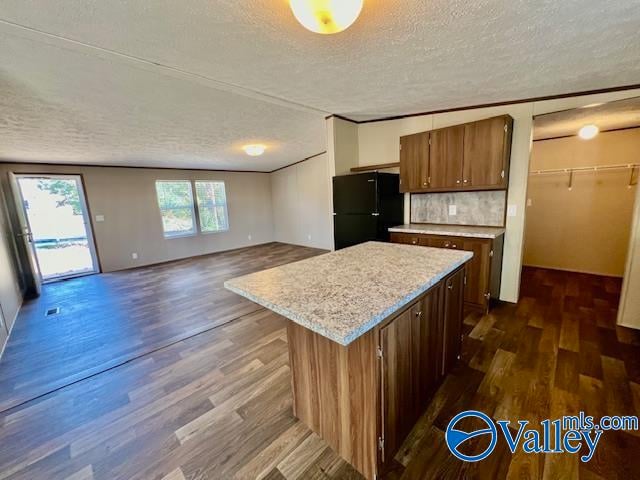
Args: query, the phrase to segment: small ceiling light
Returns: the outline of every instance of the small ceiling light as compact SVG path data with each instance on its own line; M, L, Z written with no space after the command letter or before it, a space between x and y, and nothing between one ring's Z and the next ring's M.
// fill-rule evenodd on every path
M259 144L254 144L256 145L247 145L243 147L243 150L250 156L260 156L265 153L266 147L267 146Z
M290 0L290 6L296 18L304 27L313 32L323 34L333 34L338 33L346 29L352 25L360 15L363 5L363 0Z
M589 140L592 139L597 136L599 132L599 128L595 125L591 124L590 125L586 125L581 128L578 133L579 137L585 140Z

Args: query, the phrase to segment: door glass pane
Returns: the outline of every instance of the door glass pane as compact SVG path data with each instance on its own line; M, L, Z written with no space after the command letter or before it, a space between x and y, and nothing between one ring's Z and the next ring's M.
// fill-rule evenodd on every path
M84 208L77 180L73 178L42 178L22 177L18 180L41 274L44 280L95 272L95 264L85 221Z

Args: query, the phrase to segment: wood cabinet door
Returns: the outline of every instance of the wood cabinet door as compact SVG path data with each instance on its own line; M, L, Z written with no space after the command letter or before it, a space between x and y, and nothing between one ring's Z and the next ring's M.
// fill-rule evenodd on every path
M412 334L412 364L415 374L416 386L414 392L417 404L418 418L428 406L432 396L440 382L442 375L442 341L444 330L442 311L442 285L438 285L429 291L420 302L420 311L413 317Z
M464 148L463 187L476 189L483 188L507 188L508 182L508 167L510 155L512 120L510 116L502 116L465 124Z
M464 147L465 125L457 126L431 131L430 140L429 189L454 189L462 187L463 177L463 169Z
M473 252L474 256L466 265L466 282L464 298L466 302L487 308L489 300L486 295L490 292L490 286L489 284L490 276L491 254L492 244L491 240L472 238L460 239L463 250Z
M412 372L411 357L411 339L412 319L416 312L416 306L408 309L380 330L380 345L382 349L381 388L382 428L383 447L382 452L382 463L388 462L399 448L411 428L415 410L415 400L413 394L414 381Z
M391 460L427 406L441 378L442 372L442 337L444 329L442 311L442 286L438 285L432 289L408 309L380 330L380 344L382 351L382 364L381 375L382 435L383 441L382 460L384 464Z
M423 190L428 187L429 149L429 132L422 133L406 136L400 138L400 192L407 192Z
M447 278L445 282L444 299L444 333L443 337L444 345L443 351L442 374L446 374L455 364L459 358L461 346L463 311L464 287L464 269L461 269Z

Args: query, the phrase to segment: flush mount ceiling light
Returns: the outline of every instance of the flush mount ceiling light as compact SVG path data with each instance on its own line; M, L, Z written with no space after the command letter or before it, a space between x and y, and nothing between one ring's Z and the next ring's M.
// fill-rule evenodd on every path
M599 128L595 125L591 124L590 125L586 125L581 128L578 133L579 137L585 140L589 140L592 139L597 136L599 132Z
M253 144L255 145L246 145L242 147L245 152L250 156L260 156L264 153L266 149L266 145L257 144Z
M290 6L296 18L304 27L313 32L323 34L333 34L341 32L351 26L359 16L363 6L363 0L290 0Z

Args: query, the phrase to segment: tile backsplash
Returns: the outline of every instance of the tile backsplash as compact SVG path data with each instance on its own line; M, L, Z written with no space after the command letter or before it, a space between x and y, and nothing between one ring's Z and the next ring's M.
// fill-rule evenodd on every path
M411 194L411 223L426 223L456 225L470 225L503 227L505 223L506 197L507 191L481 191L477 192L460 192L415 194ZM455 215L449 214L455 211ZM454 209L449 207L455 205Z

